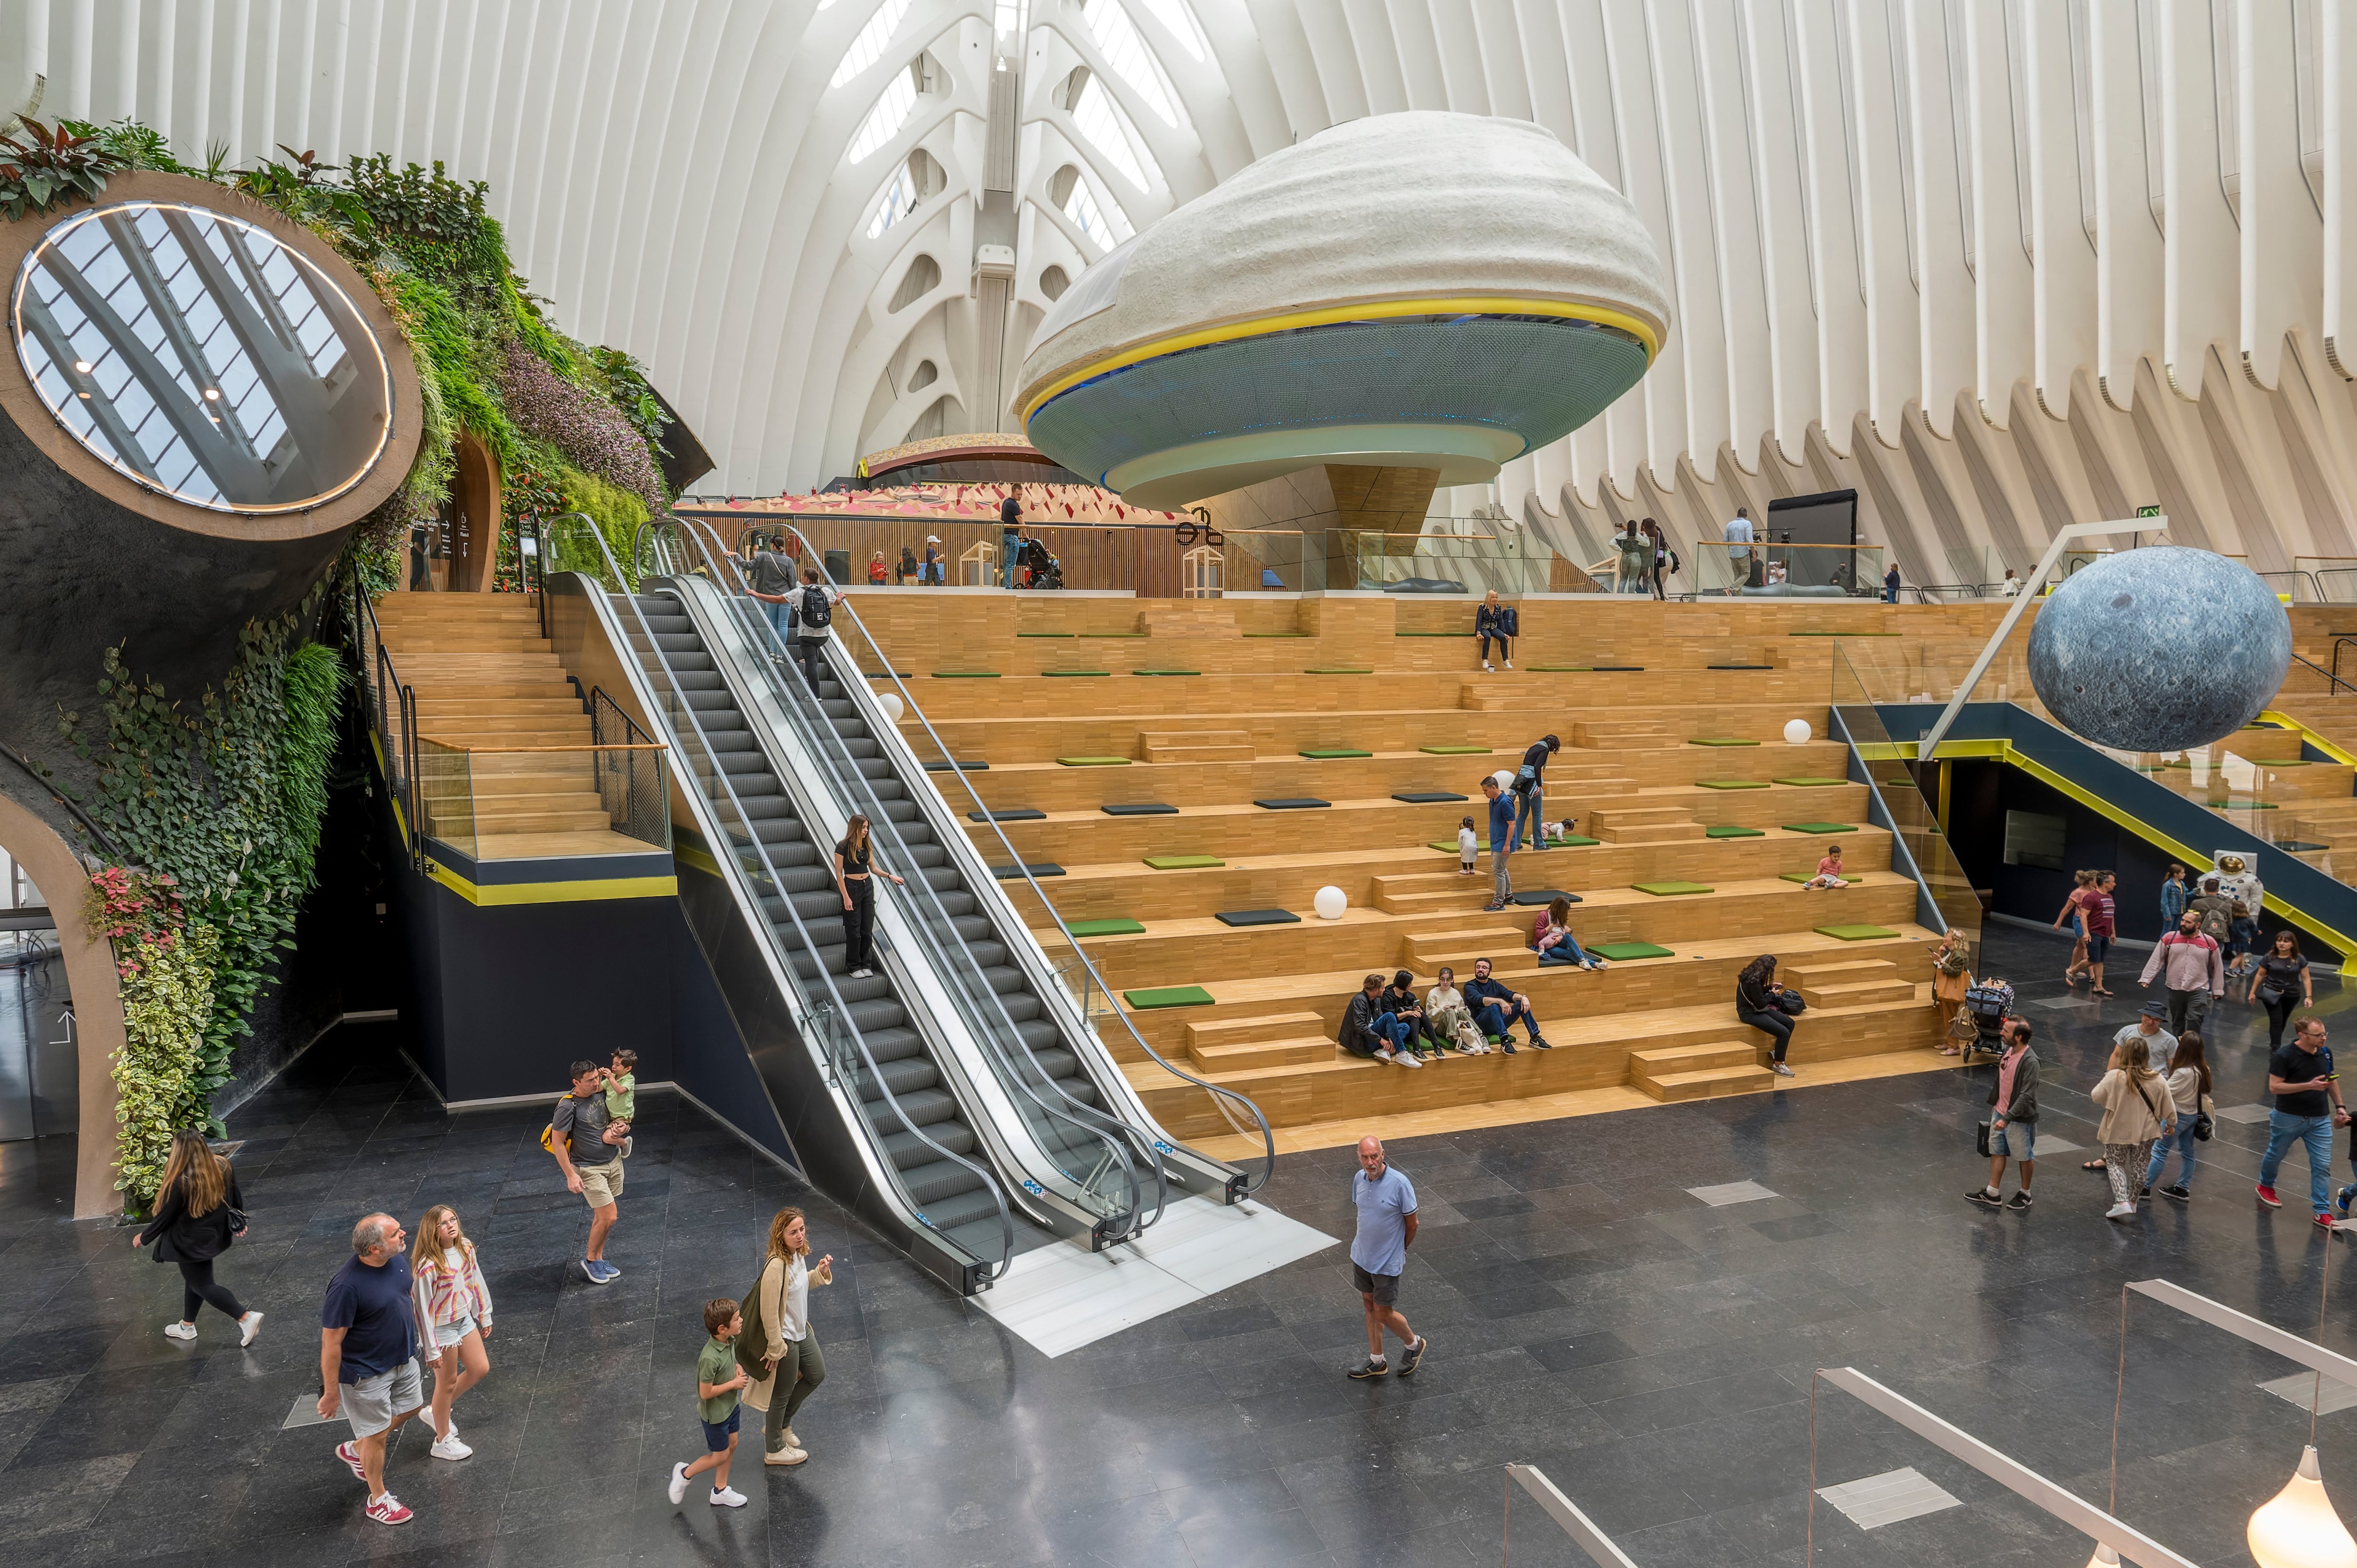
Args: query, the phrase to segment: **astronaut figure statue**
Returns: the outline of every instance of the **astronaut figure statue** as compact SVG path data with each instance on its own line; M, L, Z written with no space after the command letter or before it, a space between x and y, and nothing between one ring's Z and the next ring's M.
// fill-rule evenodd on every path
M2222 895L2242 906L2245 913L2233 921L2228 946L2231 956L2230 972L2242 979L2259 958L2259 918L2263 908L2264 884L2242 854L2223 852L2214 856Z

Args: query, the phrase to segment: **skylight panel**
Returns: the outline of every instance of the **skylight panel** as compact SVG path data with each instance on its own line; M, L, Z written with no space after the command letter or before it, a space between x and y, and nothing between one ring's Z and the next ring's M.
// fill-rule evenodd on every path
M1097 77L1091 75L1071 111L1074 123L1089 144L1135 189L1146 192L1150 187L1107 93Z
M1158 118L1174 128L1178 123L1176 112L1155 68L1147 48L1118 0L1088 0L1082 16L1108 63Z
M877 238L908 216L918 205L919 194L910 166L905 160L896 174L887 185L866 232L868 239Z
M1063 206L1062 210L1101 252L1107 252L1135 232L1122 208L1109 198L1102 207L1085 179L1077 179Z
M910 73L904 71L896 74L856 132L849 147L848 160L856 166L891 140L907 123L915 109L917 94Z
M879 59L895 31L909 11L914 0L885 0L874 16L856 37L830 80L829 88L840 87Z

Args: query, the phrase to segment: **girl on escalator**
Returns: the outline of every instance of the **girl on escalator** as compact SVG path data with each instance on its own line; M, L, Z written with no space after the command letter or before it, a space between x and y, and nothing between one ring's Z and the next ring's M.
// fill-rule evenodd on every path
M898 886L906 886L904 878L873 863L870 820L862 813L850 817L845 837L834 848L834 879L842 898L847 977L865 980L872 975L874 910L871 874L879 874Z

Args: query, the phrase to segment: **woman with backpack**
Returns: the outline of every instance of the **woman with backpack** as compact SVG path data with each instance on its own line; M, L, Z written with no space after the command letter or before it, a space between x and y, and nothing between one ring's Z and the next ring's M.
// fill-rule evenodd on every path
M2156 1142L2175 1126L2176 1108L2168 1084L2151 1064L2148 1046L2143 1036L2130 1032L2114 1048L2105 1075L2091 1091L2090 1098L2105 1111L2097 1133L2104 1149L2104 1168L2115 1202L2104 1217L2115 1222L2135 1217L2145 1176Z
M1481 605L1477 607L1475 630L1480 642L1481 667L1484 671L1495 672L1491 661L1491 641L1497 642L1499 655L1506 669L1512 671L1512 640L1515 633L1516 616L1512 607L1502 604L1496 589L1488 590Z
M2141 1196L2149 1196L2158 1184L2173 1144L2179 1155L2179 1179L2175 1185L2158 1188L2164 1195L2181 1202L2190 1199L2190 1181L2198 1165L2195 1144L2201 1137L2201 1123L2213 1112L2211 1072L2206 1061L2206 1049L2201 1034L2190 1028L2180 1035L2165 1080L2177 1113L2173 1123L2158 1140L2143 1176Z
M810 1264L806 1218L799 1208L785 1207L774 1215L769 1232L766 1261L758 1282L740 1305L743 1326L735 1342L739 1366L755 1380L742 1393L742 1404L764 1412L765 1466L798 1466L810 1457L791 1426L796 1412L826 1377L819 1343L810 1323L808 1289L833 1283L831 1253Z
M201 1133L185 1129L172 1133L171 1151L160 1181L153 1219L132 1240L135 1248L153 1244L155 1262L177 1263L184 1283L184 1311L180 1321L165 1326L165 1335L177 1340L195 1340L200 1305L208 1304L237 1321L241 1330L241 1347L252 1345L264 1315L242 1308L231 1291L212 1279L213 1263L245 1230L242 1198L230 1164L218 1156Z
M2269 1020L2269 1050L2280 1050L2287 1024L2295 1006L2313 1007L2313 983L2309 963L2300 950L2295 932L2287 928L2276 932L2268 952L2253 967L2246 1002L2264 1005Z
M1794 1025L1792 1015L1783 1010L1775 977L1777 960L1770 953L1756 957L1738 975L1735 1003L1739 1020L1771 1036L1771 1070L1779 1076L1796 1076L1784 1061Z

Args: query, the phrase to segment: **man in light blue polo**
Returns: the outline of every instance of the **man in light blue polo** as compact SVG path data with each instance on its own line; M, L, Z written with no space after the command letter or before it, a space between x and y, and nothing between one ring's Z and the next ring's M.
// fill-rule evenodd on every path
M1350 1252L1354 1283L1361 1294L1369 1345L1368 1359L1348 1372L1355 1380L1380 1378L1390 1369L1383 1351L1386 1328L1405 1346L1397 1375L1405 1378L1415 1372L1427 1347L1395 1307L1399 1279L1418 1226L1416 1194L1405 1175L1388 1166L1380 1140L1368 1135L1357 1145L1361 1169L1351 1176L1351 1196L1358 1215L1356 1233Z

